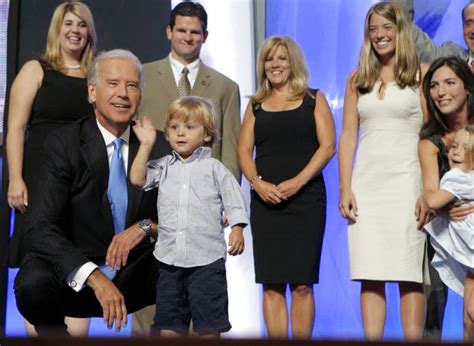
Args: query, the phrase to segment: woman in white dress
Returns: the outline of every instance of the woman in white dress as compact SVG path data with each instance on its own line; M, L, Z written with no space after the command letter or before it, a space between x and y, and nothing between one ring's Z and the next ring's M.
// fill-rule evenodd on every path
M377 340L383 337L386 313L385 282L398 282L401 300L401 321L405 338L409 340L422 338L426 310L426 303L423 291L423 284L429 281L426 271L427 263L425 256L426 239L424 233L417 229L425 220L426 212L418 198L421 192L421 173L417 154L418 134L424 120L424 99L420 91L421 80L428 66L420 66L415 51L410 22L405 13L397 4L384 2L373 5L365 18L364 40L358 68L348 76L344 105L344 121L339 147L340 199L341 215L349 220L348 232L351 278L361 282L361 309L364 334L367 339ZM360 137L355 164L353 168L359 129Z
M431 263L438 272L442 281L455 292L464 297L464 334L465 340L473 341L474 337L474 214L471 213L465 220L453 221L447 216L442 214L426 225L425 230L431 235L431 243L436 252ZM461 200L469 204L474 204L474 125L467 125L456 133L448 154L448 158L451 169L442 177L439 189L425 191L424 196L428 206L433 209L439 209L454 201Z

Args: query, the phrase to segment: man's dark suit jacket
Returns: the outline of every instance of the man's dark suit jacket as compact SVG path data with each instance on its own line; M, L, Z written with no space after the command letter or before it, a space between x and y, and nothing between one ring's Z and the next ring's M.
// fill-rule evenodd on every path
M109 167L105 143L97 125L95 117L86 117L51 134L45 142L45 160L41 171L39 189L36 200L31 204L30 223L28 236L31 247L29 256L43 259L52 263L61 278L65 278L72 271L89 261L97 262L104 261L107 249L114 235L114 230L111 211L107 197ZM126 228L144 218L156 218L156 189L145 193L128 182L128 206L126 220ZM170 153L169 143L164 139L163 133L159 131L155 147L149 159L158 158ZM138 149L139 142L131 128L130 134L128 166L129 170ZM142 246L150 246L150 241L144 241ZM133 250L129 258L133 259Z

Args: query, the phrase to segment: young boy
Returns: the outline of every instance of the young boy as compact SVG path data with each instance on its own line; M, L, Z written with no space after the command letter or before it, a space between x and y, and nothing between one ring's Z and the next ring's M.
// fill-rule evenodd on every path
M173 102L168 110L165 126L165 134L173 149L173 154L147 163L157 133L150 119L145 117L135 125L133 129L141 144L130 171L130 179L133 184L146 190L159 187L157 207L159 223L159 234L154 254L160 263L160 274L157 286L156 313L154 328L163 336L186 335L191 318L195 332L203 336L217 336L231 328L228 318L228 301L225 265L226 247L224 236L223 210L232 230L229 237L229 248L227 252L231 255L240 255L244 249L243 229L249 222L243 197L238 183L228 169L217 160L211 157L211 147L216 135L213 108L211 102L199 97L183 97Z

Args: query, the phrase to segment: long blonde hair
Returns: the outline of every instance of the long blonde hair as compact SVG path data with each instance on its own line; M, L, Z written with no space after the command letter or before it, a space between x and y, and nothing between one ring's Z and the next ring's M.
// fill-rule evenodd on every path
M251 99L252 104L260 102L270 95L272 87L265 73L265 62L270 52L277 49L279 47L284 47L286 50L289 58L290 68L289 82L291 95L288 98L288 100L294 100L302 98L308 91L308 86L309 74L307 65L302 52L300 48L296 42L287 36L271 36L264 41L259 50L257 60L257 75L259 87L256 93Z
M401 88L419 86L421 82L420 65L416 52L413 36L412 24L405 12L398 4L391 2L381 2L372 6L369 10L365 19L364 32L364 42L361 51L358 70L355 76L355 84L359 92L363 94L371 91L380 74L380 62L371 42L369 28L371 16L375 13L383 17L391 22L396 26L397 32L395 43L395 63L394 72L397 85Z
M96 47L97 37L93 17L87 5L78 1L71 1L60 4L55 10L52 17L48 32L45 52L41 61L54 70L63 71L65 68L63 58L61 53L59 36L64 16L69 12L84 20L88 29L88 36L87 43L81 55L81 70L85 75L96 54Z
M465 155L465 160L467 160L469 164L469 166L468 164L469 170L474 170L474 125L467 125L462 129L469 133L469 141L467 149Z

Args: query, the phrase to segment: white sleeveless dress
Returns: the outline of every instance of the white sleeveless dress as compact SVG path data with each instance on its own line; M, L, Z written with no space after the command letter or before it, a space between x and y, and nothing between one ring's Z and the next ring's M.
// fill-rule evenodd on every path
M360 120L360 137L352 179L352 187L358 206L358 215L356 223L349 225L348 232L351 279L356 280L407 281L421 283L429 283L427 261L425 257L426 237L422 231L417 230L417 221L414 213L416 201L422 190L421 171L417 152L418 136L423 120L419 90L408 87L401 90L395 82L387 85L384 98L380 100L377 95L380 85L378 81L370 93L358 96L358 109Z

